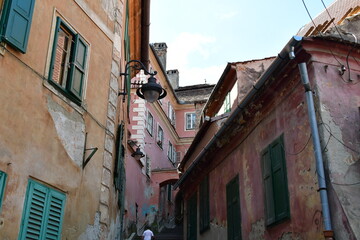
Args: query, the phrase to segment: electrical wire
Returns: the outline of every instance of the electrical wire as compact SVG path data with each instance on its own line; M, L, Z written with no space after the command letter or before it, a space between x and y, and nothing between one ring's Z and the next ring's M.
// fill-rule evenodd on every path
M321 0L322 3L331 21L333 19L328 10L326 6L323 1L324 0ZM333 24L341 39L344 41L344 40L341 34L334 21L332 21Z
M340 140L334 135L333 134L331 130L331 127L327 124L323 122L320 123L324 125L328 127L324 127L325 129L330 135L332 137L336 140L342 145L352 151L358 154L360 154L360 152L356 150L351 147L348 146Z

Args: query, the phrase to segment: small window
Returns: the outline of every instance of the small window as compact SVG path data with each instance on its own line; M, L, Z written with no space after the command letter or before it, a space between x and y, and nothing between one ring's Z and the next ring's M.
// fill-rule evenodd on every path
M2 203L5 193L5 188L7 176L8 175L4 172L0 171L0 211L1 213Z
M76 33L69 27L58 16L56 25L54 41L49 75L49 79L52 84L59 88L71 98L78 103L82 100L83 92L83 87L85 79L85 73L87 65L87 58L88 46L78 33Z
M169 141L168 151L167 156L168 154L168 158L174 165L175 161L174 155L176 154L174 150L174 148L171 142Z
M157 143L160 148L164 147L163 146L164 135L163 130L159 124L157 134Z
M152 137L153 134L153 120L154 122L152 114L149 111L147 114L147 123L146 128L148 132Z
M231 103L230 92L226 95L224 103L224 112L226 113L231 111Z
M176 121L175 112L170 102L168 102L168 117L170 121L170 123L174 126L176 125Z
M196 118L196 114L194 113L187 113L186 116L186 130L194 130L195 128Z
M151 161L149 157L147 155L146 158L146 174L149 178L151 175Z
M285 155L283 146L283 138L282 136L273 142L263 151L262 156L263 180L264 184L265 196L265 207L266 225L268 226L279 222L290 217L289 205L289 201L287 181L286 170Z
M19 239L61 239L61 232L66 196L62 193L30 179L25 200L21 226Z
M0 12L1 16L0 25L0 32L1 40L3 40L23 53L27 52L26 51L30 32L33 12L35 3L35 0L0 0Z
M206 231L206 230L210 228L210 209L209 190L209 180L208 175L207 175L200 184L199 195L199 205L200 225L200 233L202 233Z

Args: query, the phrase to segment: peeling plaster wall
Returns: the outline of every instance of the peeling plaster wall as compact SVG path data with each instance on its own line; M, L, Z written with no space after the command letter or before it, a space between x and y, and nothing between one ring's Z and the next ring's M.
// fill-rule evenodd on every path
M120 227L116 195L112 184L113 154L113 141L107 139L107 133L114 133L117 120L117 77L120 64L121 46L112 46L121 43L123 0L108 2L109 17L100 5L106 1L70 0L62 1L44 1L35 5L27 51L24 55L9 46L5 47L13 54L6 52L0 56L0 78L2 82L0 117L0 170L6 172L8 176L0 216L0 239L17 239L21 223L25 198L29 179L33 179L49 187L63 192L66 196L61 239L119 239ZM52 38L56 16L60 16L89 43L88 61L86 68L84 95L80 106L71 101L64 92L47 83L51 50L53 45ZM86 167L82 169L82 163L85 139L85 132L88 132L87 147L95 147L99 148ZM119 6L115 11L111 8Z
M353 233L356 239L360 239L360 210L359 206L360 196L360 184L352 184L360 182L360 133L356 130L360 128L360 118L359 114L360 98L360 86L350 83L346 84L343 80L348 78L348 73L344 75L342 80L336 66L329 66L326 70L319 64L315 64L314 77L316 84L319 103L318 108L320 127L320 132L323 144L326 144L326 150L324 153L324 158L327 165L330 180L330 184L333 189L330 196L331 204L331 213L334 218L334 224L335 235L341 238L345 237L349 238ZM353 60L349 60L349 64L353 67L350 71L352 79L356 79L360 74L360 68ZM318 60L326 62L323 56L320 56ZM340 204L340 207L335 207L336 204ZM335 216L344 216L342 219Z
M310 135L310 131L304 93L296 67L294 67L288 75L286 81L277 80L258 100L245 109L243 117L239 116L239 121L230 128L217 143L219 149L206 156L206 167L199 167L200 171L185 185L181 187L185 192L185 202L191 191L195 190L201 180L201 176L210 170L209 174L210 200L210 216L211 226L209 232L214 236L227 235L226 184L237 175L239 176L240 203L242 224L242 239L249 239L322 239L322 223L320 199L318 192L315 161L311 142L307 144ZM264 223L265 215L263 185L261 162L261 152L280 135L284 135L284 142L291 218L273 227L266 227ZM208 239L210 234L206 233L197 236L199 240ZM209 131L204 139L212 137L213 133Z
M85 138L85 124L83 119L81 115L77 111L73 111L70 113L58 104L53 101L51 97L47 97L47 102L48 110L54 122L55 127L59 138L65 149L67 153L74 162L80 167L82 166L84 150Z

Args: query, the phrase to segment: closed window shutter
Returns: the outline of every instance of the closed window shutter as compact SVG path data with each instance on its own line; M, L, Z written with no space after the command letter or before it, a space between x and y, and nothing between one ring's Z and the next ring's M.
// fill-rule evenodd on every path
M275 213L274 209L273 190L272 179L271 168L271 164L270 153L268 149L263 152L262 157L263 173L265 196L265 203L266 221L266 225L270 225L271 223L275 222Z
M7 15L7 20L3 34L6 42L15 47L23 53L26 52L29 35L32 19L33 12L34 8L35 0L12 0L7 12L6 17Z
M27 195L24 207L24 211L22 223L21 235L19 239L61 239L61 232L63 215L63 211L65 203L65 195L55 190L46 187L34 181L30 180L27 192Z
M25 214L23 217L23 230L20 239L41 239L43 232L43 226L45 223L46 200L47 196L47 188L32 181L30 181L28 189L28 198L26 202L25 209Z
M82 89L85 72L86 59L87 49L87 44L82 40L78 34L75 37L75 42L73 52L72 60L70 64L70 78L69 91L73 94L79 99L81 99L82 95Z
M0 171L0 210L1 210L3 198L4 197L5 189L7 174L4 172Z
M288 197L287 182L286 173L284 152L282 146L282 141L281 143L282 138L279 138L278 140L271 144L270 148L271 158L271 168L273 180L273 185L274 205L275 209L276 219L277 220L283 219L289 216L289 206Z
M63 216L63 210L65 202L65 195L59 193L51 190L48 205L46 220L45 239L60 239L61 233L62 224Z

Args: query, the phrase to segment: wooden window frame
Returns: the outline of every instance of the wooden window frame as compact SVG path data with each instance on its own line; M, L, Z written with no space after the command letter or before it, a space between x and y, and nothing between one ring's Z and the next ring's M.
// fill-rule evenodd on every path
M88 66L88 58L89 46L83 38L76 32L63 20L59 17L57 17L51 57L49 75L49 82L57 89L67 97L80 106L84 95L84 89L86 78L86 74ZM67 66L63 66L63 71L64 75L62 79L63 83L59 83L53 79L54 75L55 66L58 47L58 39L60 30L67 34L71 37L70 48L68 56L66 57L65 64ZM84 51L80 51L81 48ZM78 78L74 77L78 75Z

